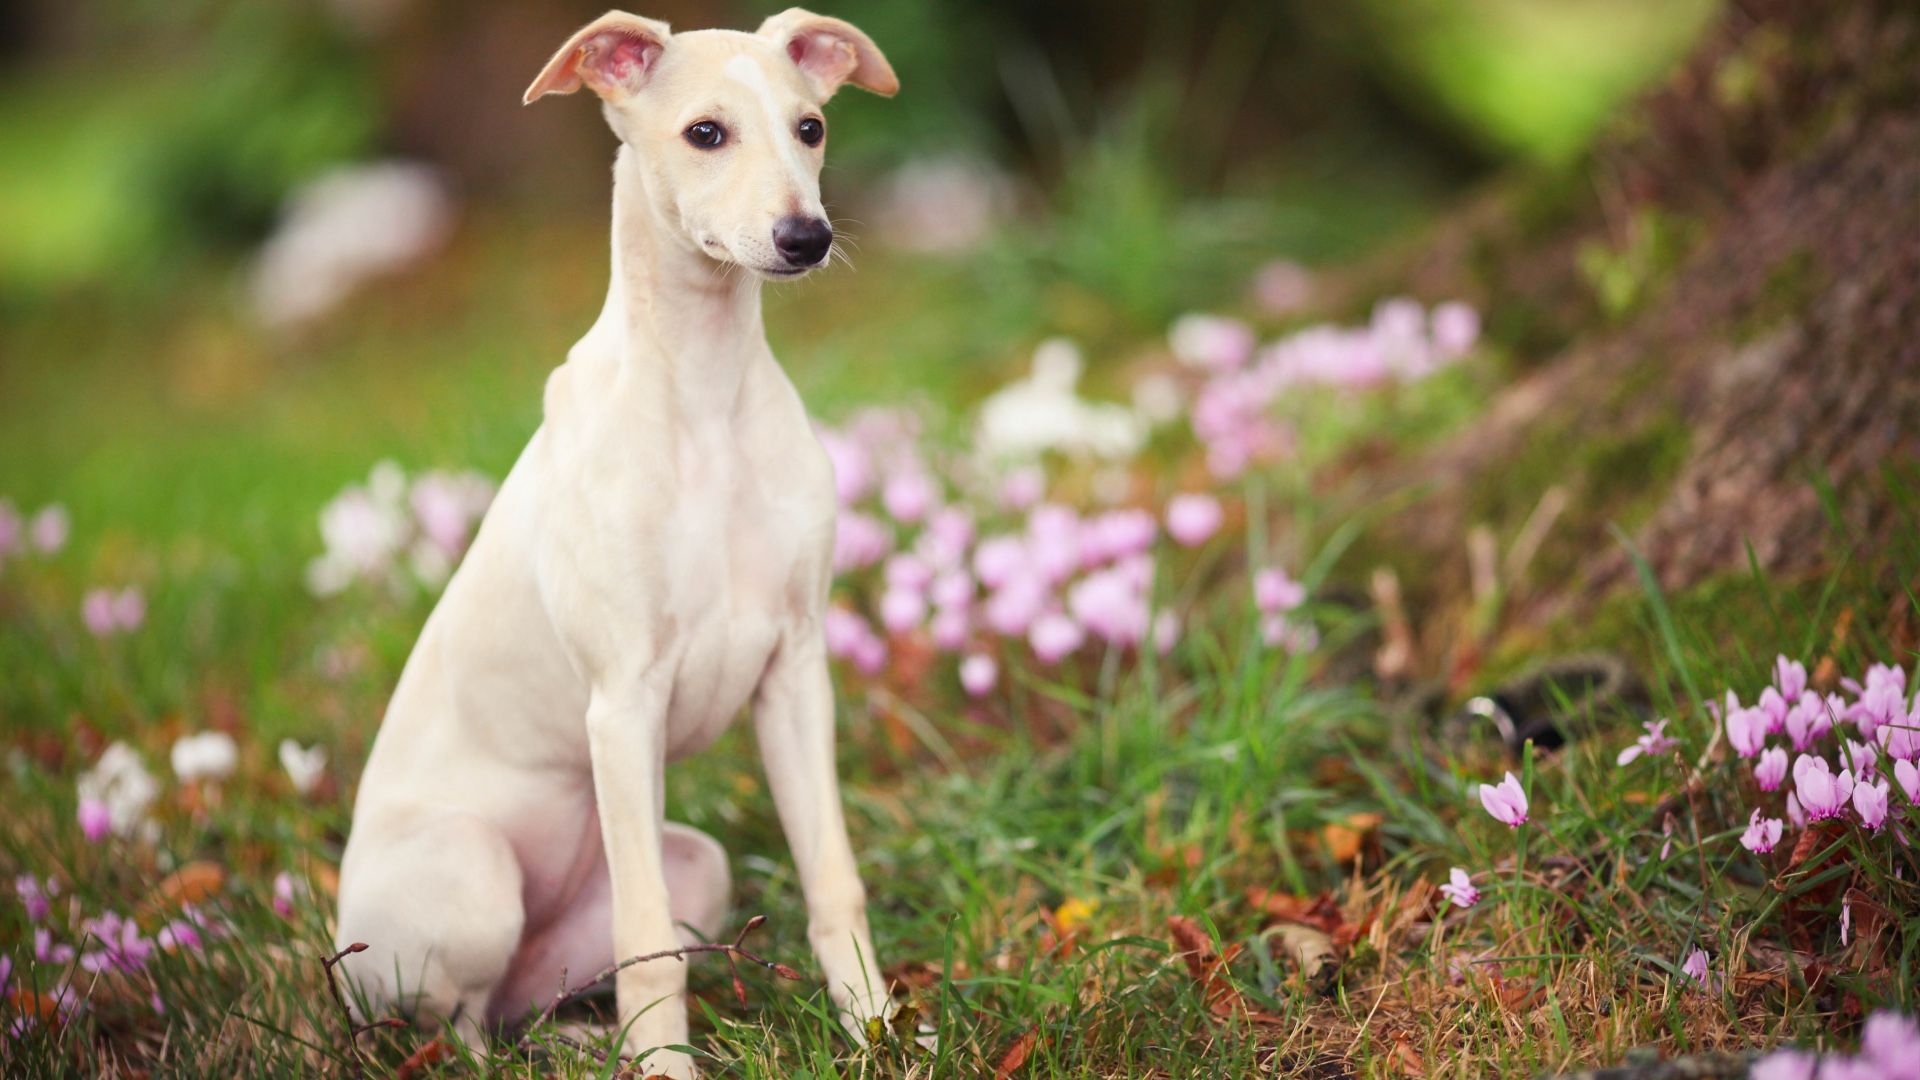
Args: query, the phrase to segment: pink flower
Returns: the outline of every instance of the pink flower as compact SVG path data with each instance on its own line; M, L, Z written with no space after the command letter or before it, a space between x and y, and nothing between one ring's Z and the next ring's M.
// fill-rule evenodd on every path
M1854 780L1851 772L1843 771L1837 776L1833 775L1825 759L1803 754L1794 762L1793 771L1799 805L1810 821L1821 821L1837 816L1843 812L1853 792Z
M823 618L822 631L825 646L830 656L849 660L862 673L870 675L878 673L884 665L886 657L886 644L873 631L865 619L855 613L839 607L829 607Z
M1211 495L1196 493L1176 495L1167 505L1166 524L1169 535L1182 546L1195 547L1205 542L1215 534L1222 524L1223 512L1219 501Z
M976 653L964 658L959 667L959 676L962 687L969 696L979 698L991 691L997 682L998 674L998 665L990 655Z
M1772 686L1763 688L1756 707L1766 716L1766 729L1769 734L1784 732L1789 705L1787 700Z
M1920 708L1903 720L1890 723L1880 728L1877 733L1880 745L1892 759L1910 761L1920 760Z
M1907 711L1904 693L1904 673L1899 680L1882 675L1877 682L1870 671L1869 683L1849 712L1850 717L1858 727L1863 737L1872 738L1880 725L1891 723L1905 716Z
M1812 692L1804 692L1787 712L1784 724L1785 731L1796 751L1804 752L1832 729L1832 714L1828 703Z
M929 625L929 630L936 648L949 652L958 650L966 644L971 630L971 620L965 608L942 608L937 610Z
M1482 804L1490 815L1502 823L1516 828L1528 821L1529 801L1519 781L1511 771L1499 785L1480 784L1479 795Z
M886 560L883 573L887 585L891 588L917 592L925 591L933 579L933 569L917 555L903 553L894 555Z
M1188 366L1217 371L1228 371L1243 367L1251 357L1257 343L1253 328L1236 319L1202 314L1189 314L1176 319L1169 333L1169 344L1176 358Z
M1453 301L1442 303L1434 308L1430 316L1431 329L1434 346L1444 359L1454 359L1470 351L1478 339L1480 332L1480 317L1476 310L1464 303Z
M87 971L98 973L110 970L131 971L142 967L153 950L153 944L141 935L137 923L114 912L108 912L84 923L84 931L101 947L82 953L79 958L80 966Z
M990 589L997 589L1025 570L1029 561L1025 546L1019 538L1001 535L985 539L975 549L973 555L973 569L980 582Z
M70 519L64 507L59 504L52 504L43 508L32 517L27 528L29 541L34 549L43 554L53 554L62 549L67 542L70 532Z
M994 633L1010 637L1026 633L1045 610L1051 601L1051 595L1045 582L1035 575L1024 571L1008 580L988 597L984 605L984 621Z
M34 930L34 943L33 954L36 962L58 965L63 965L74 960L77 954L75 949L72 945L54 942L50 928L39 927Z
M1257 270L1251 288L1255 302L1268 315L1288 315L1297 311L1310 301L1312 290L1312 279L1310 273L1298 263L1284 259L1276 259L1265 264Z
M1255 576L1253 584L1256 605L1262 613L1270 615L1281 614L1292 610L1304 602L1306 595L1305 587L1298 582L1291 579L1283 569L1269 567L1261 570Z
M941 574L933 580L928 589L929 600L939 609L964 610L972 604L975 593L974 579L963 570L955 569Z
M1000 490L1000 501L1005 508L1012 510L1024 510L1036 504L1045 494L1046 479L1044 471L1036 464L1013 469L1003 478Z
M137 629L144 619L146 607L143 595L137 588L130 587L117 591L101 588L90 589L84 596L81 607L82 620L89 631L97 637L107 637L118 633Z
M888 554L892 546L891 536L887 528L877 519L864 513L844 512L837 519L833 560L835 572L841 573L866 567L878 562Z
M1681 969L1683 974L1701 989L1709 989L1709 966L1710 958L1704 949L1696 947L1686 956Z
M1310 621L1296 621L1284 615L1268 615L1260 619L1260 631L1263 644L1270 648L1279 648L1289 653L1300 654L1308 653L1317 647L1319 640L1317 630Z
M1079 568L1081 561L1081 522L1078 514L1071 508L1055 504L1042 504L1031 511L1028 519L1027 546L1031 566L1052 583L1062 582Z
M1102 514L1087 523L1081 537L1081 566L1089 568L1117 559L1145 553L1151 549L1158 530L1157 520L1143 509L1123 509Z
M1080 625L1064 614L1050 613L1041 616L1033 622L1028 634L1029 644L1038 660L1045 665L1054 665L1078 649L1084 643L1084 633Z
M52 888L43 889L38 879L31 874L18 875L15 880L15 890L22 904L29 922L37 923L46 918L51 909L50 892Z
M1920 804L1920 767L1913 762L1904 760L1894 762L1893 773L1896 781L1908 799L1909 803Z
M1119 647L1131 647L1144 639L1149 630L1150 612L1146 596L1130 579L1125 569L1116 567L1088 574L1073 586L1068 595L1068 608L1074 619L1103 641Z
M1795 793L1789 792L1785 802L1785 810L1788 821L1797 829L1803 829L1809 824L1809 820Z
M282 871L273 879L271 906L273 911L283 918L290 918L294 915L295 882L289 873Z
M1755 808L1751 814L1749 824L1740 841L1744 847L1757 854L1764 854L1772 851L1782 836L1784 825L1779 819L1762 819L1760 808Z
M1755 1061L1749 1072L1749 1080L1814 1080L1819 1060L1815 1055L1793 1049L1785 1049L1775 1051Z
M79 804L77 816L85 838L91 842L99 842L107 837L112 829L112 815L106 803L98 799L83 798Z
M1798 661L1790 661L1785 655L1777 655L1774 667L1774 685L1785 699L1791 701L1798 700L1808 687L1808 675L1804 664Z
M1869 1018L1864 1027L1860 1055L1877 1065L1886 1079L1920 1076L1920 1028L1913 1019L1886 1011L1879 1011Z
M1729 711L1725 723L1728 740L1739 757L1748 758L1757 756L1763 748L1769 725L1767 714L1759 708L1742 708Z
M1464 868L1454 866L1450 872L1449 882L1439 887L1439 891L1458 907L1464 909L1470 908L1478 902L1481 896L1480 891L1472 885L1470 876Z
M1784 749L1776 747L1764 750L1754 768L1754 777L1761 790L1769 792L1777 790L1784 779L1788 769L1788 756Z
M1871 831L1877 831L1886 823L1889 807L1889 788L1885 779L1871 784L1863 780L1854 786L1852 792L1852 802L1863 826Z
M901 634L916 627L926 618L927 606L923 593L910 589L897 587L888 589L882 596L879 603L879 618L890 633Z
M1679 747L1679 741L1664 734L1669 720L1663 718L1643 723L1644 732L1634 743L1621 751L1616 760L1617 766L1625 766L1640 756L1659 757ZM1785 765L1783 756L1782 769Z
M1859 780L1870 780L1878 775L1878 750L1874 745L1850 740L1844 740L1845 752L1844 760Z
M897 520L904 522L918 522L933 509L938 493L932 479L919 467L910 467L897 472L889 478L882 492L882 502L888 513Z
M874 480L871 458L865 446L857 440L831 429L820 428L817 434L830 462L834 477L838 501L841 507L849 507L860 500L871 490Z
M974 537L974 522L971 514L963 508L949 506L938 509L929 516L926 527L919 542L919 547L925 559L938 569L957 569L963 565L968 548Z

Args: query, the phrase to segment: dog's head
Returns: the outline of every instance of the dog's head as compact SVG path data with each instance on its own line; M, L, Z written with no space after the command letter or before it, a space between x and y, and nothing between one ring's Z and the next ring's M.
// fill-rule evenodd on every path
M828 133L821 106L844 84L890 97L899 83L887 60L864 33L844 21L794 8L768 18L755 34L711 29L673 34L665 23L614 10L583 27L560 48L525 93L525 102L587 86L602 99L608 123L637 158L645 183L644 197L685 242L717 260L736 263L769 278L795 278L826 262L834 237L820 199L819 180Z

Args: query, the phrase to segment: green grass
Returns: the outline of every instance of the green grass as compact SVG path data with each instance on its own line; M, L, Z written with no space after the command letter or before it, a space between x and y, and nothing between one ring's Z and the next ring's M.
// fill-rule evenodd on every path
M1812 860L1775 878L1733 841L1745 817L1744 771L1721 758L1677 811L1671 854L1652 808L1685 783L1674 761L1612 765L1639 719L1612 711L1562 718L1592 736L1512 762L1495 739L1454 739L1331 673L1365 668L1371 618L1325 610L1326 650L1309 660L1260 649L1247 623L1243 564L1272 537L1304 566L1329 566L1365 518L1330 521L1309 478L1273 475L1246 490L1257 527L1175 567L1167 588L1203 613L1169 659L1109 658L1045 675L1016 666L1010 687L975 705L942 681L890 689L936 739L842 677L841 770L882 961L915 976L912 999L941 1036L931 1059L894 1044L857 1049L837 1032L813 974L794 874L744 730L670 773L669 814L719 836L732 853L738 917L769 916L753 947L810 974L796 985L749 975L749 1006L735 1005L719 959L692 960L696 1042L714 1074L740 1077L990 1075L1009 1047L1034 1032L1024 1077L1239 1077L1280 1066L1307 1075L1525 1075L1657 1052L1852 1041L1862 1008L1913 1007L1920 906L1912 850L1851 831L1835 841L1841 861ZM10 561L0 573L0 730L8 750L0 875L51 874L79 909L164 913L163 880L188 862L223 868L212 904L232 929L201 952L162 954L134 984L85 983L90 1008L71 1024L0 1044L7 1076L117 1070L169 1075L346 1075L345 1042L319 966L355 776L429 601L363 590L318 602L300 584L321 503L380 457L503 473L536 421L540 381L591 317L603 285L598 222L532 229L483 221L431 280L386 288L321 337L293 344L257 340L232 317L227 283L195 267L173 300L94 322L86 296L37 309L5 331L14 362L0 369L0 492L30 506L59 498L74 512L75 542L56 559ZM1556 630L1555 649L1598 643L1631 653L1692 762L1713 740L1698 700L1734 685L1750 701L1777 650L1856 672L1870 659L1910 663L1914 551L1847 551L1831 574L1800 582L1738 576L1672 599L1644 590ZM918 398L950 417L1023 362L1031 340L1060 326L1043 306L982 298L982 263L925 264L873 255L854 273L769 296L773 340L819 412ZM1468 422L1486 393L1484 369L1463 369L1389 399L1308 405L1307 462L1340 463L1345 446L1422 444ZM85 844L75 827L73 778L111 738L131 740L164 782L158 843ZM1327 997L1306 988L1248 891L1331 899L1358 934ZM216 793L172 784L164 759L174 737L213 726L240 737L242 769ZM1216 1012L1168 940L1169 917L1187 917L1235 954L1228 969L1246 1016ZM152 609L139 634L99 643L78 627L79 595L92 583L142 584ZM1476 808L1472 786L1513 767L1526 778L1535 824L1510 832ZM329 782L310 799L294 797L272 756L283 735L330 747ZM1455 864L1476 871L1487 898L1443 919L1426 888ZM493 1061L503 1075L597 1075L591 1061L556 1044L550 1058ZM1852 889L1863 936L1869 901L1891 913L1866 949L1837 942L1841 886ZM1831 965L1817 980L1771 970L1759 946L1783 940ZM1690 990L1674 973L1695 943L1712 951L1724 991ZM396 1066L428 1036L384 1029L361 1040L375 1062ZM1605 474L1659 449L1658 439L1566 456ZM279 871L313 884L292 921L266 906ZM21 958L30 932L19 906L0 897L0 947ZM1337 858L1330 828L1372 813L1352 861ZM1089 912L1064 946L1055 932L1068 902Z

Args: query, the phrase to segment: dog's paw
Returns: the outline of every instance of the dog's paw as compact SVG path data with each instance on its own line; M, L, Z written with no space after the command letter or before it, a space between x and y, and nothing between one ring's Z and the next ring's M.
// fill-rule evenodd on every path
M653 1080L697 1080L699 1073L691 1057L683 1051L661 1048L648 1053L638 1060L634 1067L634 1074Z

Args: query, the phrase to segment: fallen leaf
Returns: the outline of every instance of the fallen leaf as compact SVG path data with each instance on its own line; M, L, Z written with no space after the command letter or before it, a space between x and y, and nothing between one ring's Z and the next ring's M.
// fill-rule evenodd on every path
M157 888L157 898L164 906L175 909L188 905L202 904L219 893L225 885L227 875L224 867L211 861L202 860L187 864L165 878Z
M1244 1011L1244 1004L1227 971L1227 966L1240 949L1238 945L1230 946L1225 956L1215 953L1210 936L1190 919L1178 915L1169 917L1167 925L1171 939L1210 1008L1217 1013L1232 1013Z
M1367 844L1384 820L1384 816L1376 811L1352 814L1343 821L1325 825L1322 830L1322 837L1334 862L1341 865L1348 864L1359 858Z
M452 1047L441 1039L436 1038L422 1045L415 1050L399 1065L394 1074L397 1080L409 1080L420 1075L433 1065L443 1062L453 1055Z
M1268 933L1279 942L1282 950L1301 974L1309 990L1318 995L1324 996L1331 992L1338 979L1340 964L1333 939L1321 929L1296 923L1282 923Z
M1016 1039L1001 1056L996 1066L994 1074L995 1080L1007 1080L1026 1063L1038 1042L1040 1029L1036 1026L1029 1029Z

